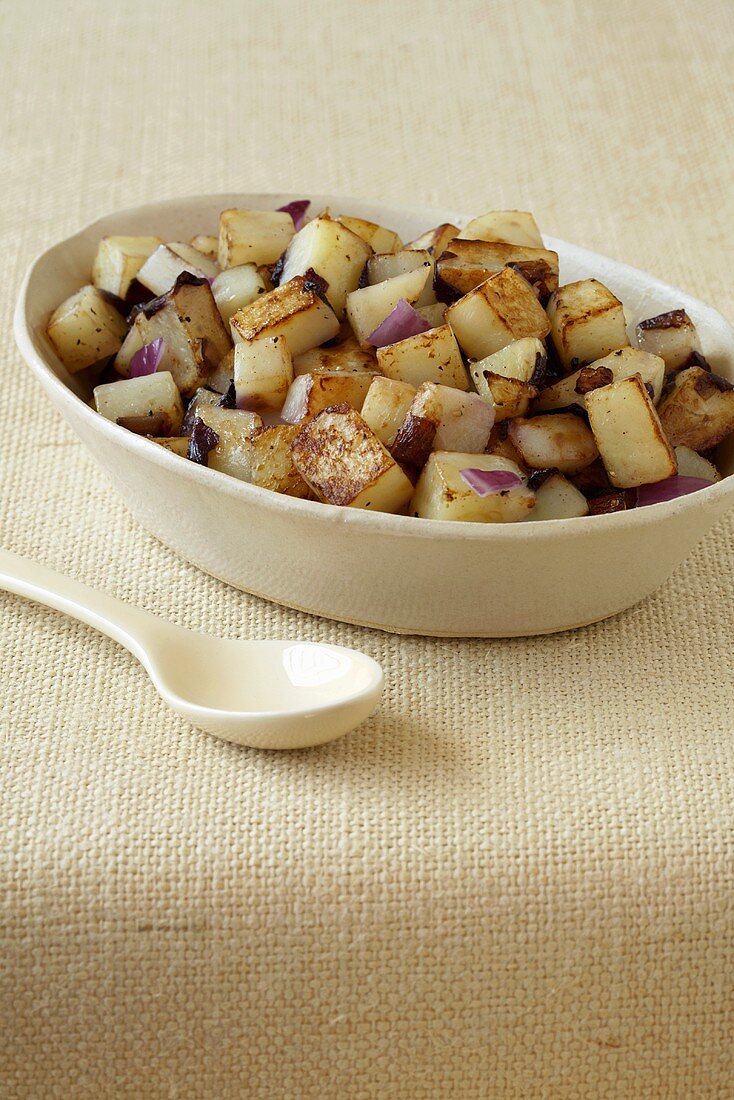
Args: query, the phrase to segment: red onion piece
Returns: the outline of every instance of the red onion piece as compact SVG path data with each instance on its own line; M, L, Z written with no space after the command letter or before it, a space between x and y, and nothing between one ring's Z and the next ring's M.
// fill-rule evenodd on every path
M475 468L467 468L460 471L460 476L478 496L483 497L508 491L522 485L524 480L512 471L500 470L487 471Z
M432 326L402 297L391 312L368 337L369 343L377 347L382 347L400 341L429 330Z
M130 361L129 374L130 378L145 376L156 372L159 366L165 351L165 341L160 337L145 345L134 354Z
M207 466L209 452L219 444L219 435L198 416L194 418L187 454L188 459L197 463Z
M659 482L645 485L639 487L637 500L638 506L645 506L672 500L710 486L713 482L700 478L680 475L676 475Z
M296 231L300 230L303 225L306 213L310 205L310 200L295 200L279 208L276 212L282 212L290 214L293 220Z

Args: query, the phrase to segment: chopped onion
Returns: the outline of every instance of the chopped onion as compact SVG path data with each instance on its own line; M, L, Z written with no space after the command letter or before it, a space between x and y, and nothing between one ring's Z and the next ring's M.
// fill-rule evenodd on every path
M523 485L523 479L511 471L503 470L494 470L488 471L475 468L467 468L460 471L460 476L478 496L483 497L508 491Z
M282 212L290 214L293 220L296 231L300 230L303 225L306 213L310 205L310 200L295 200L279 208L276 212Z
M194 418L188 449L187 456L190 460L203 465L208 465L208 453L219 444L219 435L198 416Z
M130 378L145 376L156 372L159 366L165 351L165 341L159 337L139 349L130 360L129 373Z
M713 482L700 478L680 475L676 475L659 482L640 486L638 490L638 506L651 505L672 500L685 495L692 493L710 486Z
M432 326L402 297L391 312L368 337L368 342L377 347L381 347L395 343L429 330Z

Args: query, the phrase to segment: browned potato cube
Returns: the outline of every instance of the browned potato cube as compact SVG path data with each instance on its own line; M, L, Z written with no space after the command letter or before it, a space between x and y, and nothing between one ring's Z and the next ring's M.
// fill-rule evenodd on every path
M445 324L438 327L377 349L377 362L381 371L386 377L409 383L417 388L422 382L429 381L467 391L471 388L456 339L449 325Z
M507 265L512 265L534 288L539 299L544 302L558 286L559 261L557 253L545 249L494 242L456 238L449 242L445 250L436 260L436 275L439 283L460 295L464 295Z
M357 289L364 266L372 254L371 248L362 238L340 223L323 214L307 223L290 241L285 256L281 282L285 282L298 275L306 275L310 270L314 271L326 281L326 297L339 318L343 317L347 294Z
M348 404L357 411L361 409L374 376L362 372L315 372L297 376L289 387L281 413L281 419L288 423L298 423L310 419L323 409L336 404Z
M94 286L89 285L82 288L65 301L52 313L47 326L47 334L59 357L68 371L74 374L120 351L127 328L124 318L103 296Z
M143 306L133 323L144 345L158 338L164 340L164 351L159 370L169 370L182 394L189 395L205 382L231 348L231 342L215 302L208 282L184 272L178 278L174 286L168 293Z
M362 350L354 337L350 335L347 339L334 346L324 346L315 348L303 353L294 359L294 373L298 375L320 371L335 372L357 372L375 374L380 373L374 348Z
M419 298L431 272L430 262L425 262L421 267L370 286L360 288L347 295L346 313L357 340L362 348L367 349L371 347L369 338L375 330L389 315L401 299L413 305Z
M536 338L528 337L513 342L494 354L470 364L470 372L478 391L486 394L485 373L518 380L536 385L538 379L544 376L547 358L543 342Z
M473 219L458 235L465 239L477 239L485 241L494 241L539 248L543 248L543 240L532 213L520 211L493 211Z
M585 393L593 388L639 374L644 384L650 388L653 402L657 403L662 392L665 369L663 360L659 357L635 348L627 347L616 351L542 389L534 403L533 411L538 412L577 405L585 408ZM596 376L593 386L589 383L592 371Z
M728 381L697 366L693 366L683 370L674 378L670 392L663 396L658 410L663 429L672 446L684 445L698 451L714 447L734 431L734 386Z
M191 247L177 242L162 244L153 251L139 269L136 276L139 283L152 293L159 296L164 294L172 288L181 273L186 272L200 279L213 278L218 272L218 266Z
M702 349L696 328L684 309L678 309L641 321L636 328L637 343L641 349L661 357L665 362L666 372L671 373L688 365L695 354L701 354Z
M210 259L214 261L218 261L218 237L200 234L195 236L190 240L189 244L198 251L202 253Z
M412 484L376 436L358 414L348 404L339 404L324 410L308 421L295 438L292 448L294 462L301 475L318 497L325 503L388 512L399 512L405 507L412 494Z
M487 471L506 471L523 478L523 471L512 462L495 455L435 451L429 458L419 478L409 508L411 514L423 518L450 521L493 523L514 522L528 518L535 504L535 495L524 482L515 488L482 497L473 490L461 476L461 470L476 469Z
M493 405L475 394L462 392L454 388L428 382L420 386L396 435L392 449L393 455L401 462L419 468L423 466L432 450L481 453L487 445L495 416Z
M586 411L605 467L611 483L620 488L630 488L659 481L674 475L677 471L675 454L666 437L654 405L639 375L634 375L586 393Z
M475 359L481 359L496 352L516 340L527 336L543 339L550 329L549 320L527 281L511 268L504 268L446 309L445 317L466 355Z
M288 245L295 232L294 221L288 212L235 209L223 210L220 216L218 252L219 265L222 269L252 263L258 265L275 263Z
M500 421L516 417L525 417L531 402L537 395L537 390L531 384L515 378L508 377L485 370L482 375L481 382L477 387L480 395L491 399L495 409L495 421Z
M94 388L94 401L97 412L102 416L140 435L161 436L173 436L180 430L183 416L183 406L179 392L170 372L157 372L152 374L101 385Z
M231 319L230 324L235 342L257 339L261 336L284 336L294 358L336 336L339 331L339 322L331 307L320 298L316 290L303 276L298 276L259 297L249 305L237 311Z
M401 238L393 231L370 221L354 217L341 216L336 219L369 244L375 253L381 253L396 252L402 248Z
M127 296L131 284L144 263L157 247L163 243L160 238L148 236L137 237L131 236L106 236L100 241L92 270L92 283L99 289L123 299Z
M399 252L375 254L367 261L367 283L372 286L411 271L429 266L430 270L422 292L416 301L416 306L436 304L436 297L433 285L433 277L434 265L432 256L428 250L404 249Z
M560 360L567 372L571 372L629 344L626 332L626 323L622 304L609 289L595 279L584 279L561 287L551 295L547 308L551 324L551 335Z
M584 421L572 413L560 413L526 419L519 418L510 422L508 434L526 464L533 469L543 469L554 468L565 474L575 474L593 462L599 454L594 437Z
M283 405L294 377L293 364L286 340L282 337L276 336L238 343L234 350L233 376L238 407L257 411L279 411Z
M391 448L398 431L406 417L416 392L413 386L405 382L383 377L377 377L372 380L361 410L362 418L386 447Z
M561 474L553 472L540 485L535 487L535 506L527 517L530 521L575 518L589 514L589 505L583 494Z
M450 223L442 223L442 224L424 233L404 247L413 250L426 250L436 258L447 248L448 242L459 235L459 228Z

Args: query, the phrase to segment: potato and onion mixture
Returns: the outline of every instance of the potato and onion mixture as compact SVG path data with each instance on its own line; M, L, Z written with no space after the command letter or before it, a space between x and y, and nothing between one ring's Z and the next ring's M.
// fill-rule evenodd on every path
M571 518L608 513L671 499L719 481L714 449L734 430L734 386L710 370L694 324L682 308L640 322L630 345L623 305L611 290L593 277L561 284L558 254L546 248L532 214L516 211L490 211L463 227L440 224L407 244L390 228L327 210L308 220L304 199L274 211L232 209L221 212L217 237L203 232L187 242L144 236L108 236L100 242L89 283L60 305L48 320L47 335L67 370L90 382L97 413L183 457L274 492L350 507L435 519L497 523Z

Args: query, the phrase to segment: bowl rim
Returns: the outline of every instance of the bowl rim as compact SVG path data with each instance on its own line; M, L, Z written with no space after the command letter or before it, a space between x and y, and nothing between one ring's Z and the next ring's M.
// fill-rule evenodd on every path
M137 217L177 205L191 205L218 200L227 205L234 200L266 202L281 205L301 197L297 192L240 192L175 196L109 212L90 220L73 233L38 253L28 266L20 286L14 314L14 338L22 356L56 407L80 416L109 443L190 480L193 484L286 516L312 519L325 524L345 523L360 531L367 527L373 534L431 539L506 541L592 536L604 525L611 531L626 526L645 526L691 510L720 510L724 501L734 497L734 473L702 490L666 502L622 512L554 520L504 524L436 520L332 505L276 493L188 460L102 417L59 377L34 345L28 313L30 283L39 266L48 258L112 218ZM643 274L657 289L678 298L686 307L693 302L698 313L709 314L728 331L734 354L734 327L713 307L637 268L553 236L543 235L547 246L571 246L582 261L603 260L621 273ZM330 203L382 206L414 217L417 212L442 221L466 222L470 216L452 211L336 195L315 196L313 201L326 200Z

